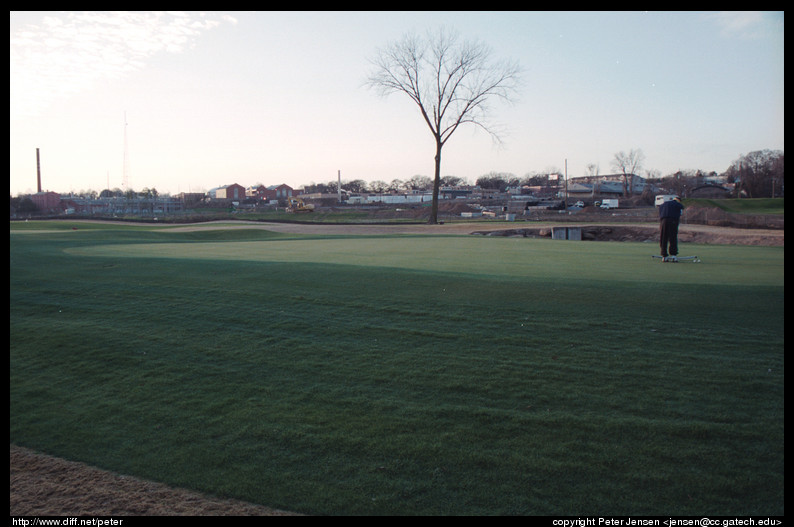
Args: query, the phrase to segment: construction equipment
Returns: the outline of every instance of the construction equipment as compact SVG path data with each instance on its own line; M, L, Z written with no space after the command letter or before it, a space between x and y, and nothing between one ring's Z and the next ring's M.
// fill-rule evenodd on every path
M314 212L314 204L306 204L301 198L297 197L288 197L288 203L287 212L292 213L299 213Z
M664 262L687 262L687 261L695 263L700 263L701 259L697 256L673 256L663 257L659 255L652 255L653 258L660 258Z

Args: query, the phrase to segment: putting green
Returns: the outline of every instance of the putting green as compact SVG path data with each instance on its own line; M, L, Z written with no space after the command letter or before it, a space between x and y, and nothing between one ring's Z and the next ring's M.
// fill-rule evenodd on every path
M697 254L703 261L699 263L665 264L651 257L657 247L647 243L559 241L538 239L465 236L405 236L337 237L256 241L120 244L106 244L65 249L68 253L78 256L141 258L164 258L313 263L408 269L433 272L456 273L519 279L524 278L605 280L609 281L755 285L783 285L784 248L687 245L681 254Z

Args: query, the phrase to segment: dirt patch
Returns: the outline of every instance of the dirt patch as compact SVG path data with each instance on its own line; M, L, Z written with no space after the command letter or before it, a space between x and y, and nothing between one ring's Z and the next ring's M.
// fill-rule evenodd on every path
M200 516L220 515L227 516L292 516L296 514L230 499L222 499L106 471L91 467L82 463L68 461L37 453L11 444L10 449L10 516L131 516L178 515Z
M506 222L455 222L440 224L403 224L397 223L375 224L324 224L240 222L233 225L228 222L210 222L169 228L169 232L184 232L215 229L264 229L276 232L304 234L351 235L405 234L468 234L535 237L550 237L552 225L534 226L532 222L515 222L515 227L506 227ZM784 246L784 231L780 229L745 229L707 225L680 225L679 241L683 243L772 246ZM560 223L565 226L582 228L584 240L658 242L658 227L655 223L635 224L592 224Z
M784 246L784 231L775 229L742 229L704 225L681 225L679 229L679 242L684 243L738 245L775 246ZM582 240L603 241L658 242L659 238L658 228L655 224L641 225L587 225L565 224L569 227L581 227ZM552 226L522 227L512 229L496 229L476 231L471 234L497 236L551 237L552 231Z
M556 221L547 217L541 221L516 221L512 223L480 220L460 221L460 213L477 210L464 203L445 203L443 210L458 219L432 224L421 222L422 217L405 218L413 221L409 223L400 223L392 218L383 218L381 222L341 224L327 223L278 222L234 220L220 220L171 226L167 226L168 232L187 232L203 230L240 229L261 229L284 233L334 235L422 234L484 234L508 236L550 237L552 225L556 225L583 228L583 240L658 242L658 223L643 216L634 218L630 210L608 220L578 216L576 220ZM737 225L736 214L731 215L710 209L706 212L694 209L690 211L695 221L689 221L688 216L679 228L679 240L684 243L773 246L784 246L784 226L782 217L763 216L746 225ZM88 223L130 224L135 222L121 222L106 220L82 220ZM428 207L418 207L409 214L426 215ZM711 214L707 218L696 215ZM731 220L727 225L724 216ZM742 221L748 223L746 216Z

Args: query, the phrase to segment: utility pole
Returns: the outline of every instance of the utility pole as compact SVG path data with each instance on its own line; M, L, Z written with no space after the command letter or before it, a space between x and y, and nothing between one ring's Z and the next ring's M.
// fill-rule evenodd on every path
M124 142L123 165L123 185L125 193L129 190L129 169L128 150L127 131L127 127L126 112L124 112Z
M40 163L39 148L36 148L37 171L37 192L40 193L42 192L41 181Z
M568 204L568 188L567 167L567 157L565 160L565 190L564 203L565 209L567 212Z
M342 203L341 192L341 170L338 170L338 203L340 204Z

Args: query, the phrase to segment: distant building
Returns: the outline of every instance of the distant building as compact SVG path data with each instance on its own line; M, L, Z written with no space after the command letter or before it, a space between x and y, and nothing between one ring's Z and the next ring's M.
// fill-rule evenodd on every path
M265 193L266 199L271 200L283 199L289 197L293 196L293 188L285 184L279 185L274 185L266 187Z
M471 196L472 192L471 188L467 187L441 187L439 190L439 195L440 199L448 199L467 198Z
M604 197L624 197L624 174L611 174L607 175L576 177L568 178L568 192L569 196L576 197L599 196ZM627 178L628 184L632 187L628 189L629 194L638 195L642 193L646 188L652 192L659 191L658 187L649 183L641 176L628 174ZM564 187L560 187L558 194L562 195L565 191Z
M257 186L251 186L246 189L246 197L254 199L257 201L262 201L267 199L266 196L267 190L264 185L259 185Z
M204 199L205 195L204 193L191 193L181 192L174 197L185 204L190 204L199 202Z
M31 195L31 199L38 209L43 213L56 212L61 212L61 199L60 194L54 192L46 191L44 192L38 192Z
M222 186L211 189L208 193L209 198L214 200L241 201L245 199L246 195L245 187L235 183L227 186Z
M291 186L284 184L267 186L261 185L248 187L245 191L246 197L255 199L257 201L274 201L294 196L299 194Z

